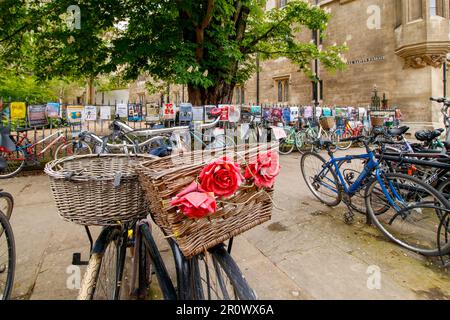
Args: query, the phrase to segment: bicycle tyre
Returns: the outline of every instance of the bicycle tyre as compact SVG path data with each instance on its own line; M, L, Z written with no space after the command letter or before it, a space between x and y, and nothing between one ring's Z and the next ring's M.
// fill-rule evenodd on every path
M55 152L55 157L54 155L55 160L61 159L61 158L70 156L79 155L83 155L92 154L92 149L87 143L83 142L82 143L82 147L76 146L74 150L73 146L74 146L73 142L69 141L58 146L58 147Z
M117 260L119 257L119 249L120 251L119 241L121 234L120 229L116 228L105 228L100 235L96 242L85 273L83 278L77 300L118 300L120 293L120 286L121 279L117 279L117 273L121 270L117 270ZM105 279L105 283L112 283L112 286L102 286L103 292L99 291L102 272L102 267L107 268L115 268L108 274L115 276L115 279ZM110 249L112 250L111 254L114 259L113 263L107 263L111 262L110 255Z
M342 200L342 191L336 174L333 168L329 166L329 169L325 176L320 179L326 178L331 181L331 188L336 188L336 191L331 190L331 193L336 193L336 197L328 196L332 199L327 199L319 195L318 190L319 192L320 185L313 185L313 181L310 181L311 178L317 179L314 175L314 177L307 176L305 165L308 158L311 158L312 163L315 163L317 168L315 175L319 173L319 170L322 170L326 163L325 159L317 153L311 152L305 152L301 158L301 169L302 175L308 187L315 197L321 202L328 206L333 207L338 205ZM330 172L331 177L327 176ZM328 188L325 186L326 189L330 189Z
M7 164L7 169L1 170L0 171L0 179L4 179L13 177L22 171L25 165L25 154L23 150L17 150L11 153L0 152L0 158L2 158L6 160ZM23 159L24 160L12 160L10 159L14 159L9 156L10 160L9 161L8 159L8 155L12 154L17 154L17 157L15 159Z
M0 212L3 212L9 220L12 214L13 209L14 205L14 200L11 194L10 194L6 192L0 192ZM6 204L7 205L2 205L2 200L4 200Z
M287 137L279 140L279 153L283 155L287 155L293 152L293 151L295 147L295 143L296 137L295 139L296 134L292 133L290 129L284 129L285 132Z
M209 250L206 258L203 253L190 259L190 271L189 278L191 285L191 291L192 295L191 299L196 300L257 300L256 294L249 285L237 264L228 252L223 244L221 244Z
M412 212L422 215L418 221L424 221L429 220L422 214L426 209L430 209L435 212L437 221L436 230L430 230L426 229L421 226L419 228L423 235L430 233L434 235L432 242L436 241L436 234L439 238L438 227L442 218L437 211L442 207L441 211L450 210L450 203L437 190L418 179L412 176L398 173L385 173L382 178L391 181L395 179L401 179L400 183L390 184L400 186L407 191L407 196L412 199L412 206L408 205ZM450 252L450 242L439 250L437 241L433 246L426 247L419 247L419 244L423 244L426 242L417 238L409 240L413 227L409 227L405 228L406 236L402 239L394 234L394 232L401 233L400 227L390 229L385 225L392 225L396 218L400 213L390 207L382 214L374 212L371 202L372 197L368 196L372 193L374 187L379 184L378 179L374 178L367 186L365 194L366 198L367 213L374 224L389 240L411 251L427 256L438 256L443 253L446 254ZM407 179L411 183L415 184L422 190L429 193L433 197L432 201L417 202L417 197L410 193L412 189L411 184L406 183ZM391 209L395 212L394 216L386 223L382 220L390 218L386 215ZM401 196L400 188L396 188L395 192ZM410 222L416 217L408 217ZM410 216L413 214L409 213Z
M353 143L354 142L350 141L341 142L342 139L351 138L352 136L349 132L345 131L342 135L336 133L335 135L336 137L336 145L338 150L340 150L344 151L350 149Z
M10 299L13 287L15 270L16 260L16 254L14 237L13 233L12 228L7 217L1 212L0 213L0 260L0 281L0 300L6 300ZM6 240L6 248L5 253L3 253L3 239ZM2 259L6 254L7 260L4 265ZM5 275L5 281L2 281L3 275ZM2 283L6 283L3 289L2 287Z

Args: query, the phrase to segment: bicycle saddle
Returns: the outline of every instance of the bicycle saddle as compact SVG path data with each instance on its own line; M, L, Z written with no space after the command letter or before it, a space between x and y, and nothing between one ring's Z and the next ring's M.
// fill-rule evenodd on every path
M446 141L442 142L442 143L447 151L450 151L450 142L449 141Z
M14 142L13 141L10 136L10 127L3 127L1 128L0 129L0 147L2 147L6 149L7 150L11 151L15 150L16 147Z
M409 127L405 126L403 126L399 128L393 128L388 130L388 134L392 136L397 137L402 135L406 133L409 129Z
M428 142L433 140L441 135L444 131L444 129L438 129L433 131L431 130L421 130L416 132L415 136L417 140L424 142Z

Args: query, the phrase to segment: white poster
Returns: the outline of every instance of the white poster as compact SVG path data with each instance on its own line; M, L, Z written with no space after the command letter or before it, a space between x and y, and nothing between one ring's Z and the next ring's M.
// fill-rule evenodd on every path
M127 118L128 116L128 105L126 104L117 104L116 107L116 115L117 115L121 118Z
M109 106L104 106L100 107L100 118L103 120L110 120L111 118L111 107Z
M275 139L278 140L287 138L287 135L284 129L279 127L273 127L273 126L271 127L273 134L274 132Z
M85 106L83 114L83 119L86 121L96 121L97 119L97 107L95 106Z

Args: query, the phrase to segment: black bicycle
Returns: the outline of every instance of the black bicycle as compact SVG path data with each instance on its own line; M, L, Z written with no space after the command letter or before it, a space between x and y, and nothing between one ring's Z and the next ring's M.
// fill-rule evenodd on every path
M0 214L0 300L6 300L10 298L12 293L15 269L15 245L13 233L11 226L9 222L9 218L11 215L13 207L13 199L10 194L0 190L0 203L1 207Z
M159 251L158 247L151 229L150 221L144 220L118 226L105 227L93 246L91 257L81 287L78 299L83 300L117 300L121 298L183 300L255 300L256 296L230 254L232 246L232 239L227 247L223 243L201 254L190 258L184 257L175 241L170 238L166 238L169 249ZM125 284L125 268L131 264L131 275ZM131 263L127 263L127 251L130 251ZM125 285L129 286L128 290L124 290Z

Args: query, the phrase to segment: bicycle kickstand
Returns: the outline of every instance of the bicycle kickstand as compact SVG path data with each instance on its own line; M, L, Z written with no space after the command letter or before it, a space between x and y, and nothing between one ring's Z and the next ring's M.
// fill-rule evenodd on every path
M72 265L81 266L90 264L89 263L89 261L82 261L81 258L81 253L77 252L78 253L73 253L72 261ZM90 244L90 249L89 253L91 254L93 247L93 240L89 227L85 226L85 230L87 234Z

